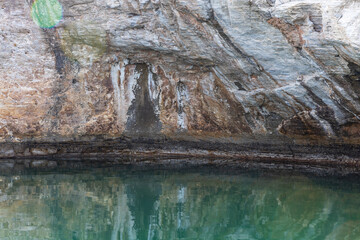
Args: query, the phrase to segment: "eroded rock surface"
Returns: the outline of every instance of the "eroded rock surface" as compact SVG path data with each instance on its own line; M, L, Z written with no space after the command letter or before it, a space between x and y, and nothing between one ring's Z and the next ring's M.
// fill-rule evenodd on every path
M356 146L360 145L360 28L360 2L340 0L182 0L59 0L63 8L63 20L53 29L42 29L30 18L32 0L2 0L0 7L0 142L28 142L87 141L106 138L131 137L189 139L242 143L257 142L271 144L287 143L296 144L351 144ZM4 150L2 156L14 153Z

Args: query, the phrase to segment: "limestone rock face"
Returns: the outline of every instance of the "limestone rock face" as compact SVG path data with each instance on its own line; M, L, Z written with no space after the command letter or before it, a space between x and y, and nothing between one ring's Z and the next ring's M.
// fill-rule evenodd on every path
M159 0L59 0L63 9L63 18L53 29L43 29L36 25L31 16L32 0L1 0L0 7L0 142L91 140L124 136L149 138L160 136L177 139L200 139L221 141L277 143L292 142L299 144L317 143L360 144L360 2L355 0Z

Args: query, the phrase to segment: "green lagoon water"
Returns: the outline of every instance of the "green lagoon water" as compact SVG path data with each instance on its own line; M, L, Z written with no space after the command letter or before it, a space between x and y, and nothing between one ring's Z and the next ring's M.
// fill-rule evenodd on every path
M0 239L62 239L66 240L85 239L107 240L118 239L162 239L166 240L177 239L198 239L211 240L242 239L277 240L286 239L353 240L360 239L360 185L357 179L344 179L268 174L257 172L246 172L228 173L205 170L193 170L171 171L162 170L136 171L120 169L99 169L86 171L46 173L27 173L22 175L0 176Z

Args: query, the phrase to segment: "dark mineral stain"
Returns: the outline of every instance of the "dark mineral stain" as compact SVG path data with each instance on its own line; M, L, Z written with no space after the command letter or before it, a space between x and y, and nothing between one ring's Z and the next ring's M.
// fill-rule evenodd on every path
M326 105L321 98L320 98L313 92L311 88L304 83L302 81L301 86L305 88L308 94L314 102L320 106L326 106ZM314 79L318 80L320 79L316 78Z
M71 69L71 63L62 50L60 45L60 41L58 33L56 29L44 29L43 31L47 42L50 48L54 55L55 59L55 68L60 77L55 81L52 87L52 94L54 97L54 102L50 108L48 114L52 120L51 121L51 126L49 131L52 132L59 127L60 123L58 116L63 106L67 99L66 95L64 93L67 89L66 85L68 80L66 79L66 75Z
M153 134L159 133L161 129L161 123L158 116L155 112L155 103L151 100L149 92L148 79L150 73L147 64L137 64L135 71L139 73L140 75L139 79L138 79L134 94L135 94L135 98L132 103L127 113L129 117L126 124L126 128L125 132L130 135L150 136Z
M280 115L274 112L270 112L270 114L266 116L265 117L265 127L269 130L274 132L281 123L283 119L284 118Z
M350 83L355 92L359 92L360 90L360 65L358 65L352 62L348 62L348 67L350 70L350 74L344 76L346 80Z
M313 24L313 27L314 31L319 32L319 33L322 32L323 28L322 20L322 16L321 13L317 13L319 14L310 14L309 19Z
M360 81L360 66L354 63L350 62L349 61L348 66L351 71L351 72L347 77L352 80L355 81Z
M243 86L242 86L240 82L235 82L233 83L237 86L238 90L245 90Z
M66 66L67 60L67 58L61 48L59 41L59 37L56 29L44 29L45 36L50 48L52 51L55 57L55 69L57 70L58 74L62 75L66 72L64 72Z
M326 106L324 107L317 107L316 110L318 117L325 120L330 124L332 129L337 136L340 130L338 122L336 120L334 112L332 109Z
M134 224L139 227L136 231L136 235L138 239L148 239L148 233L151 229L151 219L144 216L154 216L154 206L158 200L162 192L162 187L161 183L151 183L146 181L146 175L141 177L147 182L138 182L130 186L130 185L126 186L126 192L129 197L129 209L133 212L138 212L142 213L133 217Z

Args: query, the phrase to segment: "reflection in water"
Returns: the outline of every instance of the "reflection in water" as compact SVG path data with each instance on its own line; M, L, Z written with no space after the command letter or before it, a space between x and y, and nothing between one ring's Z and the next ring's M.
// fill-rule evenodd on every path
M141 171L135 172L103 169L88 172L64 173L30 174L19 176L0 176L0 239L128 239L238 239L323 239L329 240L348 239L360 239L360 185L355 181L313 178L302 176L266 175L257 173L225 174L205 172Z

